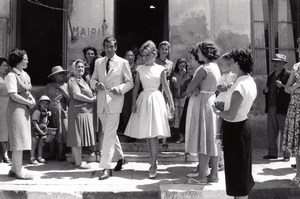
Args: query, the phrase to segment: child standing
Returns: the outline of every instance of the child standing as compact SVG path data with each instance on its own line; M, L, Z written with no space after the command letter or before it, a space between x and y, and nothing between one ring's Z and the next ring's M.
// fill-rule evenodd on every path
M49 117L51 116L51 112L48 109L50 101L49 97L45 95L41 96L38 102L38 109L33 112L32 119L33 128L32 133L32 145L30 163L36 165L39 163L46 163L45 159L42 158L43 146L47 133L47 126L49 122ZM35 152L38 147L38 157L39 158L35 159Z

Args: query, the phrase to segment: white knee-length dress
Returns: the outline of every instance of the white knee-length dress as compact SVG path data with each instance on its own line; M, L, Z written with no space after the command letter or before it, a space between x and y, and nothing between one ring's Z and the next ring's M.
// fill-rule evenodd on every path
M137 109L136 113L132 113L128 123L125 131L125 135L135 138L141 139L145 138L162 137L170 137L170 129L167 115L166 104L163 95L159 89L161 77L161 74L166 68L160 65L155 64L151 66L142 65L137 68L143 88L143 90L138 97L136 101Z

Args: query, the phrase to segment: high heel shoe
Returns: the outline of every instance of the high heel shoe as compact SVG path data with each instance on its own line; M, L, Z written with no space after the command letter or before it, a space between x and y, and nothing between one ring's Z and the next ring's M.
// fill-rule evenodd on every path
M179 134L180 137L178 141L175 142L178 144L185 142L184 141L184 136L181 134Z
M157 174L157 166L156 169L152 170L152 168L149 174L149 178L151 179L155 179Z

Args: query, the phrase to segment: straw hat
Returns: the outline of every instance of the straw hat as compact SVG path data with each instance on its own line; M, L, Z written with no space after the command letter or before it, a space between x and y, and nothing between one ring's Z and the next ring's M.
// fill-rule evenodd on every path
M275 54L275 57L271 59L273 60L271 61L276 61L288 63L286 60L286 56L282 54Z
M44 95L42 95L38 101L38 103L41 101L49 101L50 103L50 98L48 96Z
M49 79L52 75L63 72L66 73L67 73L69 72L65 70L60 66L54 66L53 68L52 66L51 72L53 72L49 75L48 76Z

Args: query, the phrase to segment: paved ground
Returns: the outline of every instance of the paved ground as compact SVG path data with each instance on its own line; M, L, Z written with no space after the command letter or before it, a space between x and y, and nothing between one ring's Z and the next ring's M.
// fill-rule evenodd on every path
M189 185L185 184L186 177L184 176L188 173L196 166L196 162L177 162L163 161L159 162L157 179L152 180L148 178L148 174L149 164L144 162L130 162L123 166L123 170L119 172L114 172L112 177L104 181L99 181L98 178L100 171L96 162L91 162L92 169L88 170L84 170L76 169L67 162L50 161L49 163L42 165L34 166L26 163L25 167L35 176L34 180L24 181L20 180L16 180L7 176L10 167L6 164L0 163L0 198L7 199L14 198L35 199L52 198L77 199L85 198L90 199L99 198L103 198L107 199L112 198L141 198L145 199L150 198L215 198L232 198L225 195L225 185L224 172L219 172L220 182L206 185ZM291 162L284 162L280 159L269 161L261 159L266 154L266 150L256 150L253 151L253 175L256 182L255 186L249 198L276 198L280 199L289 198L300 198L300 187L290 187L289 182L295 175L295 169L291 168L291 164L295 164L295 158L291 158Z

